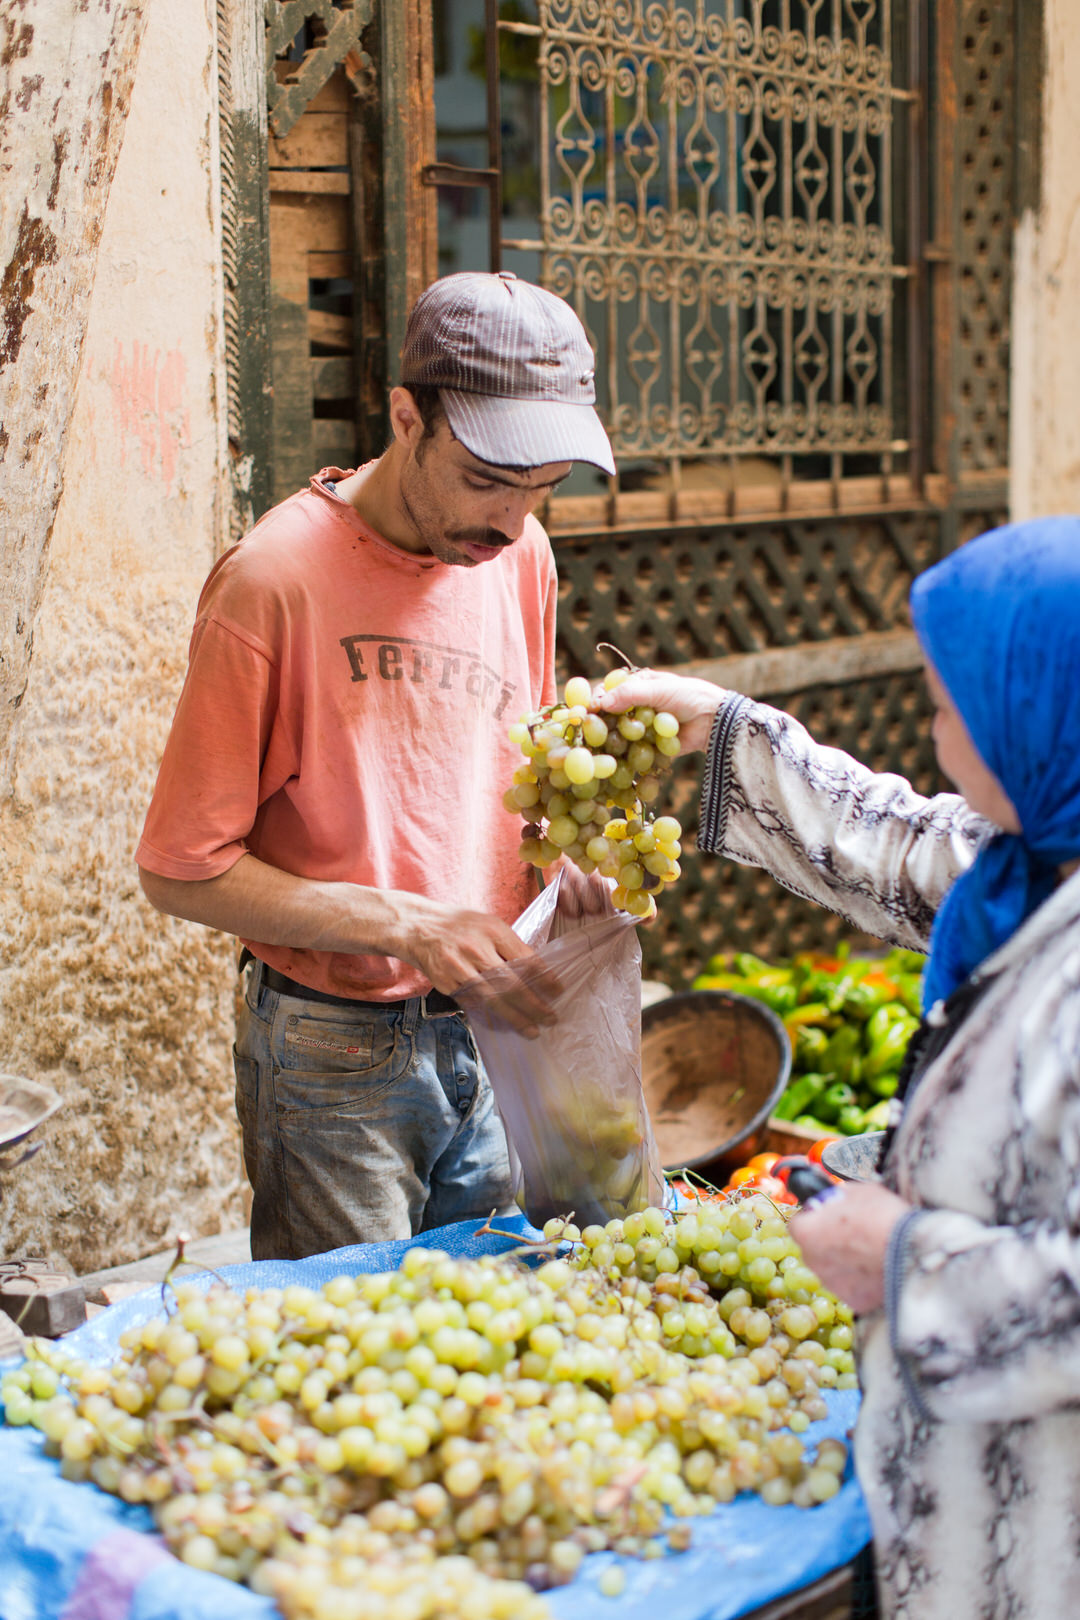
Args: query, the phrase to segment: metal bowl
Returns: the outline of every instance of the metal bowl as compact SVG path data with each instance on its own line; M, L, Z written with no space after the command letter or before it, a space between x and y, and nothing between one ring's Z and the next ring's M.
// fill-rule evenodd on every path
M642 1084L662 1163L667 1170L699 1169L748 1145L765 1127L771 1111L786 1087L791 1067L791 1045L781 1019L761 1002L735 993L713 990L693 990L675 994L642 1010Z
M837 1139L829 1143L822 1151L821 1160L826 1169L845 1180L860 1181L872 1181L878 1178L878 1159L885 1132L872 1132Z
M24 1140L28 1135L61 1106L61 1097L49 1087L12 1074L0 1074L0 1154L5 1154Z

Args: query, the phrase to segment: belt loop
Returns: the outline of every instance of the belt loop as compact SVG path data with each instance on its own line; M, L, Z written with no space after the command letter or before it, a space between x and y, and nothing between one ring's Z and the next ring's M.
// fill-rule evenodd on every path
M246 994L251 1007L258 1009L263 989L263 980L265 964L245 946L242 950L239 961L239 972L242 979L246 967L250 964L252 968L249 982L246 988Z
M402 1005L402 1028L404 1033L410 1037L414 1034L422 1017L423 1007L422 998L411 997L405 1000Z

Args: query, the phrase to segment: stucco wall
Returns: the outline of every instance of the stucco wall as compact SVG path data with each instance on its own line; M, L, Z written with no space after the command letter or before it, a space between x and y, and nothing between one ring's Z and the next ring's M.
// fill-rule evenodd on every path
M1080 78L1080 9L1074 0L1045 0L1045 74L1042 104L1041 196L1038 211L1028 211L1019 221L1014 247L1011 406L1011 508L1015 519L1058 512L1080 512L1080 164L1080 105L1075 90Z
M4 1019L0 1068L49 1082L65 1099L35 1160L14 1172L3 1189L3 1254L47 1253L84 1271L149 1253L181 1227L201 1236L243 1220L243 1182L233 1114L230 1045L234 942L156 915L140 895L132 854L184 669L188 634L197 593L224 534L224 383L216 184L216 68L212 0L152 0L124 142L108 206L43 605L21 721L14 802L0 808L0 1010Z

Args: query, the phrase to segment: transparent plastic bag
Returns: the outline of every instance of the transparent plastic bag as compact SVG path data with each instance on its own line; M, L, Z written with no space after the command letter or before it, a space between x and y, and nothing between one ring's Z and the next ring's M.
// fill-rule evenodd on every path
M535 949L535 956L476 979L455 995L466 1011L510 1142L518 1202L535 1225L572 1212L577 1225L600 1223L664 1201L665 1183L641 1085L640 1030L640 949L634 919L613 909L576 917L558 903L564 880L561 871L519 918L514 931ZM531 1038L517 1028L511 1010L533 988L547 1000L553 1020ZM562 987L552 994L552 980Z

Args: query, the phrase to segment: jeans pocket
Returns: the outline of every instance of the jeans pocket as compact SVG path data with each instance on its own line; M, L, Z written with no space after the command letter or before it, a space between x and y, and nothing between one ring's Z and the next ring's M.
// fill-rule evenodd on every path
M285 1063L275 1070L274 1088L279 1116L361 1112L410 1070L413 1043L396 1018L347 1023L289 1015L284 1033Z
M235 1089L235 1105L241 1129L242 1145L246 1171L249 1179L254 1187L257 1172L258 1066L254 1060L240 1055L234 1046L232 1055L236 1080Z

